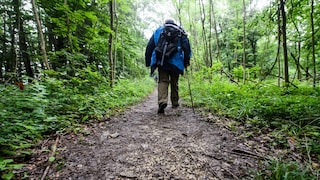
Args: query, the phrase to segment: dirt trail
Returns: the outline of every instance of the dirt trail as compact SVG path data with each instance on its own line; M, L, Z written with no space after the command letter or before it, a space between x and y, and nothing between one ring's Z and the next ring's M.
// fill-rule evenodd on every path
M218 125L213 123L207 123L203 117L196 113L194 114L190 108L182 106L176 109L172 109L170 103L166 109L165 115L157 115L157 92L155 91L141 103L132 107L122 114L95 125L87 128L89 135L65 136L61 137L58 147L58 153L55 162L51 167L47 175L47 179L81 179L85 180L92 179L252 179L250 173L257 168L259 157L247 153L256 151L246 140L239 137L222 125ZM33 170L29 174L30 178L40 179L46 164L36 167L29 167Z

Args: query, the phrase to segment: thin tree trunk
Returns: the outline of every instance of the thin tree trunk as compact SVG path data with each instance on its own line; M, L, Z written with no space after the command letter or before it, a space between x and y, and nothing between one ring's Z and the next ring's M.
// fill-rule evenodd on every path
M211 1L211 9L213 17L214 28L216 41L217 51L217 62L220 62L220 47L219 36L217 28L217 22L215 12L214 5L212 1L213 0L209 0Z
M70 26L70 22L69 15L67 11L65 11L66 17L66 21L67 33L68 43L70 47L70 52L73 53L74 53L73 43L72 40ZM64 0L64 5L66 6L68 5L67 0ZM69 63L71 63L70 61Z
M308 80L310 76L308 75L310 75L309 70L309 59L310 53L308 53L306 59L306 79Z
M288 60L287 47L286 26L286 19L285 4L284 0L280 0L280 6L282 18L282 34L283 44L284 62L284 77L286 85L286 86L289 85L289 67Z
M311 0L311 11L310 16L311 24L312 34L311 32L312 44L312 54L313 70L313 87L316 87L316 77L317 79L316 70L316 66L315 49L315 36L314 21L313 17L314 11L314 0Z
M178 16L178 20L181 27L182 26L182 22L181 9L181 3L182 5L181 0L177 0L179 1L175 1L173 2Z
M238 57L238 44L236 44L234 48L235 48L234 51L233 55L235 60L236 60L237 64L241 65L242 60L239 60ZM240 21L239 20L239 17L238 10L236 10L236 22ZM237 30L235 34L236 39L239 39L239 35L238 33L239 31ZM230 72L233 67L232 66L231 61L228 62L230 63L229 66ZM237 74L237 82L241 81L240 80L240 78ZM240 29L240 28L241 27L237 26L238 29Z
M114 62L113 75L114 80L116 76L116 74L117 68L116 70L117 64L117 42L118 34L119 20L116 10L117 9L116 2L114 2L114 17L116 21L115 23L116 23L114 39L113 44L114 42L114 56L113 60Z
M1 83L1 79L3 78L3 68L5 60L5 54L7 53L6 42L6 19L7 18L3 17L3 34L2 38L3 38L2 46L2 50L1 54L2 54L0 58L0 81Z
M310 72L307 71L307 67L305 70L304 68L299 62L299 60L295 57L293 53L290 53L291 56L295 62L299 67L300 71L302 70L305 71L307 79L309 78L307 77L312 77L312 75L308 73ZM308 58L309 55L307 55L306 61L306 65L308 68L308 60L309 56Z
M41 48L42 56L43 56L43 60L47 69L50 69L47 56L45 44L44 36L42 32L42 28L38 14L36 5L34 0L31 0L32 6L33 11L37 27L38 31L40 44Z
M122 60L122 71L124 74L125 68L125 57L124 56L125 54L123 40L123 36L121 33L121 45L122 49L121 47L122 51L121 49L122 53L121 52L122 56L121 58Z
M189 27L189 31L192 32L192 36L193 36L192 38L194 42L193 42L195 47L199 46L198 45L198 40L197 35L198 35L194 24L194 20L192 18L194 17L191 15L190 8L191 10L190 6L190 2L188 2L188 11ZM198 49L200 48L195 48L195 51L193 57L193 62L194 66L190 66L192 71L192 67L195 67L196 69L200 69L200 66L198 62L197 57L199 53ZM192 6L196 9L197 8L196 4L197 4L195 0L194 2L194 6Z
M253 57L253 66L256 66L257 64L257 41L255 37L256 37L256 32L254 29L251 34L247 36L247 41L250 45L251 52ZM257 76L257 75L254 71L253 76L255 79Z
M10 56L7 60L6 68L6 72L13 73L15 73L16 69L15 70L16 66L17 56L15 46L15 34L16 34L14 25L12 24L9 25L9 26L10 38ZM9 13L9 19L13 18L12 17ZM10 75L6 76L9 78Z
M280 56L281 40L281 34L282 36L281 29L281 13L280 6L279 4L277 13L278 19L278 50L277 54L278 70L278 85L280 88L281 82L281 71L282 73L281 68Z
M212 21L212 10L211 12L209 7L209 33L208 44L208 48L209 54L208 52L209 57L210 67L212 67L213 63L213 58L212 53L213 55L212 46L212 42L211 44L212 36L212 30L211 32L213 22ZM210 0L209 3L210 3L210 7L212 7L212 1Z
M12 31L11 40L12 40L11 47L11 51L13 55L13 58L14 66L12 66L13 70L12 72L14 72L15 80L13 81L18 81L18 79L21 75L21 71L17 68L22 66L19 66L18 56L18 52L19 52L17 48L18 48L17 43L17 37L16 35L18 31L19 33L19 0L13 0L12 2L13 4L15 18L14 16L14 23Z
M30 57L28 53L27 54L28 49L28 46L26 40L26 33L24 31L24 26L23 22L24 22L23 18L21 16L20 10L18 11L19 17L19 26L18 31L19 29L19 45L22 57L26 71L27 75L28 76L33 78L34 76L33 71L31 65ZM19 6L21 6L21 1L19 0Z
M299 39L298 46L298 57L297 61L298 67L297 68L298 74L298 78L301 82L302 78L302 75L300 66L301 52L301 42Z
M298 44L297 51L298 57L296 58L295 59L297 72L298 76L297 74L298 80L302 81L300 80L302 80L302 76L300 66L301 49L301 33L293 16L293 14L291 11L291 16L290 20L291 19L295 29L298 35ZM294 6L293 1L291 1L291 7L292 9L296 8L298 8Z
M109 72L110 87L112 88L114 84L114 76L113 78L114 72L113 74L114 69L113 52L113 35L111 32L109 35L109 47L108 54L109 58L110 74ZM114 15L113 2L115 0L110 0L109 2L110 18L110 28L112 31L113 32L114 19Z
M242 61L243 67L243 84L247 83L246 82L246 7L245 0L243 0L243 63Z
M70 29L71 25L70 20L70 16L68 12L69 11L65 11L66 19L67 35L68 42L69 48L69 53L70 51L73 55L74 51L75 53L72 39L72 33ZM68 75L73 76L75 75L75 68L73 64L74 64L72 60L73 59L68 59L70 60L67 60L68 67L69 67L67 71ZM68 4L67 0L64 0L64 4L67 8Z
M206 66L210 66L210 63L208 57L208 44L206 36L205 19L206 16L205 11L205 7L203 1L204 0L199 0L200 11L201 15L202 29L202 34L204 47L205 55L204 53L204 58L206 65Z

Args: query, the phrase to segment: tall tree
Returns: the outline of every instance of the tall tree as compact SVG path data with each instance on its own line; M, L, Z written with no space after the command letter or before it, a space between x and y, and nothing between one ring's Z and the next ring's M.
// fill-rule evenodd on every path
M301 3L297 3L293 0L290 1L291 5L291 9L289 9L291 23L292 23L295 30L297 34L296 36L291 36L296 39L293 40L295 43L296 54L295 55L292 51L290 54L294 60L296 65L297 78L300 80L302 80L301 67L300 62L301 54L301 50L302 36L299 28L301 25L299 24L299 20L296 19L300 19L300 17L296 18L297 15L295 14L301 14ZM296 12L297 11L299 12Z
M182 8L182 4L181 0L172 0L172 2L174 5L178 18L179 23L182 27L182 13L181 15Z
M110 20L110 27L111 31L109 35L109 48L108 52L109 62L110 70L109 75L110 87L113 87L115 78L114 75L114 71L115 67L114 67L113 50L113 42L114 24L114 0L110 0L109 2Z
M311 32L312 42L311 41L312 49L312 54L313 70L313 87L316 87L316 76L317 78L316 71L317 73L316 67L315 48L315 37L314 20L314 16L313 18L314 12L314 0L311 0L311 9L310 16L311 30L312 34Z
M211 8L211 10L213 18L213 23L215 35L216 43L217 59L218 63L220 60L220 45L219 34L217 28L218 24L217 26L217 21L215 12L215 8L214 4L212 0L210 0Z
M212 5L213 7L212 2L213 1L209 1L209 21L208 19L209 23L209 30L208 34L209 32L208 39L208 49L209 61L210 63L209 67L212 67L213 63L213 54L214 54L212 46L213 46L212 43L212 32L213 20L212 15L213 17L212 13L213 13L211 10Z
M6 64L5 68L7 72L6 75L7 77L5 78L10 78L10 76L12 76L12 74L16 74L17 57L16 44L16 40L15 36L16 32L16 28L17 21L16 18L13 18L12 14L8 9L7 13L9 18L9 20L11 20L15 19L16 21L16 22L10 22L9 27L10 41L9 40L10 46L10 50L8 54L8 59L6 60ZM11 73L11 75L9 74Z
M243 69L243 82L245 85L246 79L246 5L245 0L243 0L243 63L242 61Z
M280 88L281 82L281 74L282 76L281 65L280 55L281 45L281 38L283 34L280 32L282 32L281 29L281 8L279 3L277 10L277 16L278 32L278 45L276 58L278 63L278 85Z
M204 46L204 52L203 56L204 56L203 58L205 61L206 66L209 66L209 68L212 64L209 60L208 44L206 28L205 25L206 27L206 16L205 5L203 1L204 0L199 0L200 12L201 17L202 33L202 40L203 40L202 42Z
M46 69L50 69L50 67L48 61L46 49L44 36L42 31L42 27L39 17L37 9L37 7L34 0L31 0L32 7L38 31L39 38L41 49L43 60L44 64L45 62Z
M285 2L284 0L280 0L280 7L282 19L282 34L283 46L284 64L284 78L286 85L287 86L289 82L289 64L288 60L287 45L287 32L286 34L287 29L286 24L287 26L285 6Z
M29 77L34 77L34 74L31 66L31 62L30 57L28 51L27 39L26 37L27 33L25 32L24 25L24 17L22 17L21 2L21 0L17 0L19 5L19 10L17 11L19 22L19 28L18 26L19 34L19 46L24 64L24 66L26 70L26 72Z

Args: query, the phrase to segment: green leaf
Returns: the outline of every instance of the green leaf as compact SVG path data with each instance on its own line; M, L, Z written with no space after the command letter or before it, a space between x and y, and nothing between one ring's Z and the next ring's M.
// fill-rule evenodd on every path
M50 156L52 157L49 157L49 162L51 162L55 161L55 157L54 156Z
M89 117L90 116L84 116L82 119L83 122L87 120Z
M3 178L5 180L9 180L13 178L14 176L13 172L8 172L10 173L4 174L0 177Z

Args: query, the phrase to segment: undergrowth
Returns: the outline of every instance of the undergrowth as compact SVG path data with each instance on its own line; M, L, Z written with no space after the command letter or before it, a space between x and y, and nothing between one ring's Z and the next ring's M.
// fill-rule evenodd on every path
M253 80L245 84L232 82L223 76L214 74L214 68L206 68L200 72L195 72L189 77L192 95L195 106L210 112L236 120L241 124L251 124L252 131L263 132L263 129L269 130L273 140L271 145L275 148L289 149L290 145L287 140L289 138L295 141L295 148L304 155L307 160L297 168L294 163L296 162L281 160L266 163L268 170L262 172L264 179L273 179L273 177L284 176L278 179L292 179L298 177L298 179L314 179L319 176L320 146L320 89L298 82L294 82L297 87L278 87L276 83L272 80L260 82L259 80ZM186 78L182 78L181 87L181 95L185 102L191 105L188 82Z
M121 79L117 80L113 88L110 88L108 80L99 73L91 71L89 67L78 71L75 77L65 78L60 78L64 75L54 71L46 71L39 80L32 80L32 83L25 84L25 90L20 90L17 86L8 84L0 84L0 117L1 121L0 126L0 170L1 178L10 180L13 176L13 170L21 167L26 158L32 153L32 147L37 144L39 140L53 134L74 131L81 123L89 123L92 121L98 121L107 118L116 112L122 111L127 107L139 101L153 90L155 85L154 80L148 77L137 79Z

